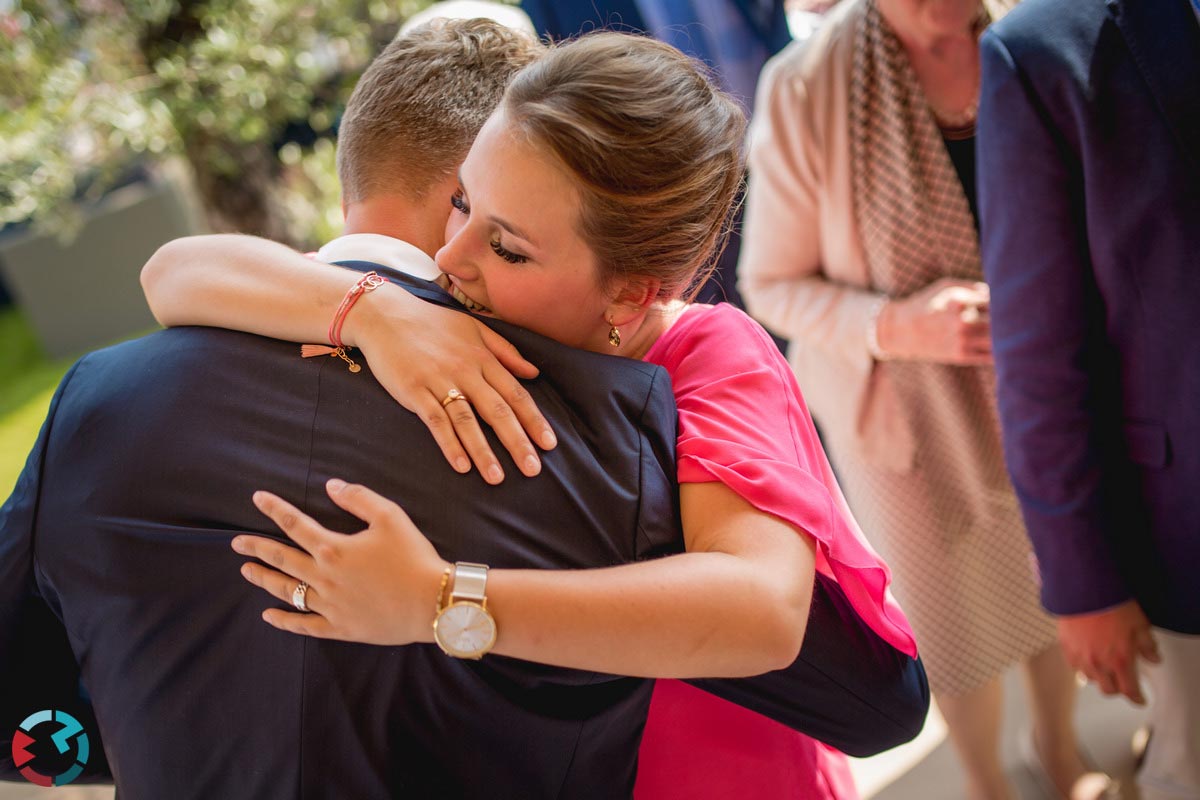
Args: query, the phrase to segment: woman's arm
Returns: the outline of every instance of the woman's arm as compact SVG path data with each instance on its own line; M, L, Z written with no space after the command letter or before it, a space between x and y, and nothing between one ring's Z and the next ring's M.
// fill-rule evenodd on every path
M826 226L821 203L840 196L849 204L852 190L830 191L830 184L846 177L828 174L832 160L823 156L829 140L822 103L813 98L794 58L772 61L760 80L748 160L749 175L742 249L738 266L739 286L751 314L779 334L847 362L870 366L867 329L877 313L877 341L890 358L965 365L991 364L986 285L971 281L943 278L905 297L889 299L873 290L830 279L824 267L822 241L834 241L858 234L853 224ZM851 219L852 208L837 218Z
M759 512L722 483L691 483L681 486L682 519L687 553L642 563L593 570L490 570L487 604L498 622L496 653L570 668L646 677L731 677L757 674L791 665L800 648L806 625L814 575L814 547L810 538L775 517ZM353 537L329 532L291 505L269 493L257 493L255 501L304 551L262 537L238 536L234 548L278 568L281 572L252 563L243 568L248 579L282 600L289 600L298 580L309 582L309 615L269 609L263 617L274 626L300 634L381 644L432 642L432 619L444 562L398 506L366 488L330 482L329 494L337 504L369 523L366 529Z
M422 417L452 466L465 473L473 461L490 484L502 481L504 472L477 423L475 412L490 424L525 476L539 473L541 464L530 437L548 450L556 445L553 432L515 376L532 379L538 372L507 341L468 315L426 303L395 284L388 283L362 296L346 317L341 336L347 345L360 348L374 375L401 405ZM227 328L297 342L326 343L330 319L358 275L343 268L318 262L274 241L239 235L213 235L181 238L163 245L144 266L140 279L155 318L164 326L201 325ZM461 390L472 402L441 405L451 387Z
M166 243L154 253L141 272L141 283L151 310L158 322L165 326L202 325L243 331L295 342L325 342L331 316L357 277L352 271L319 262L277 242L250 236L219 234L181 238ZM376 298L367 295L347 318L343 336L348 344L356 347L357 322ZM422 301L412 297L414 310ZM396 304L405 303L404 298L396 297Z

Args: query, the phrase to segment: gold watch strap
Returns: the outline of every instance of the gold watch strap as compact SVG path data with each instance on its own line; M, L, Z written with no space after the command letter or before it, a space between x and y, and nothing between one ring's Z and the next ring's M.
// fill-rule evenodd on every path
M481 564L466 562L456 562L454 569L454 580L451 592L451 602L465 600L485 604L486 600L486 586L489 566Z
M435 617L448 605L449 601L446 595L446 592L452 572L453 567L447 566L443 571L437 596L437 600L435 608Z

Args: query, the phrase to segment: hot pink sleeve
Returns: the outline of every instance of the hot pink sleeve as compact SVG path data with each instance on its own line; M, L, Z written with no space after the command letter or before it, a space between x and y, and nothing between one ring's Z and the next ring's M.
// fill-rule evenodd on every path
M817 543L817 569L835 578L861 617L874 631L899 650L915 657L916 647L911 628L889 590L890 570L862 535L837 484L791 370L766 332L745 314L729 305L692 307L652 348L646 359L663 366L671 374L679 413L678 472L680 483L721 481L757 509L779 518L808 533Z

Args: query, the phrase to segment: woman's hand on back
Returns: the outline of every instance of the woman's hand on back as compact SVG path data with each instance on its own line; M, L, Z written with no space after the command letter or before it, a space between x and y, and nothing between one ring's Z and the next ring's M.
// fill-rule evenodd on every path
M989 294L987 285L979 282L943 278L905 298L898 298L887 303L878 317L877 336L880 346L891 358L965 366L993 364L988 314Z
M419 416L428 427L451 466L461 473L469 471L472 461L488 483L501 483L505 473L484 435L475 414L491 426L521 472L528 477L538 474L542 465L531 439L544 449L553 449L557 438L518 378L534 378L538 368L524 359L511 343L468 314L427 303L390 284L364 297L347 318L343 339L361 350L374 375L398 403ZM466 400L448 400L453 389L461 393Z
M397 504L362 486L335 479L328 482L327 493L338 506L368 523L366 528L352 536L330 531L289 503L269 492L255 492L253 501L298 547L265 537L244 535L235 537L231 545L236 552L258 559L263 563L246 562L241 573L249 581L290 605L299 580L306 583L305 603L311 614L273 608L265 611L262 618L273 626L298 634L381 645L397 645L432 641L432 621L435 615L438 582L448 564L439 557L433 547Z

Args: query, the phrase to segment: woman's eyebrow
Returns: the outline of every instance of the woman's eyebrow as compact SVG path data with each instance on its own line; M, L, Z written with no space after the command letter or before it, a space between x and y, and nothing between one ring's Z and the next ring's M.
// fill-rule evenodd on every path
M536 246L536 242L527 234L509 222L502 218L494 215L489 215L488 219L511 234L523 240L532 245Z

